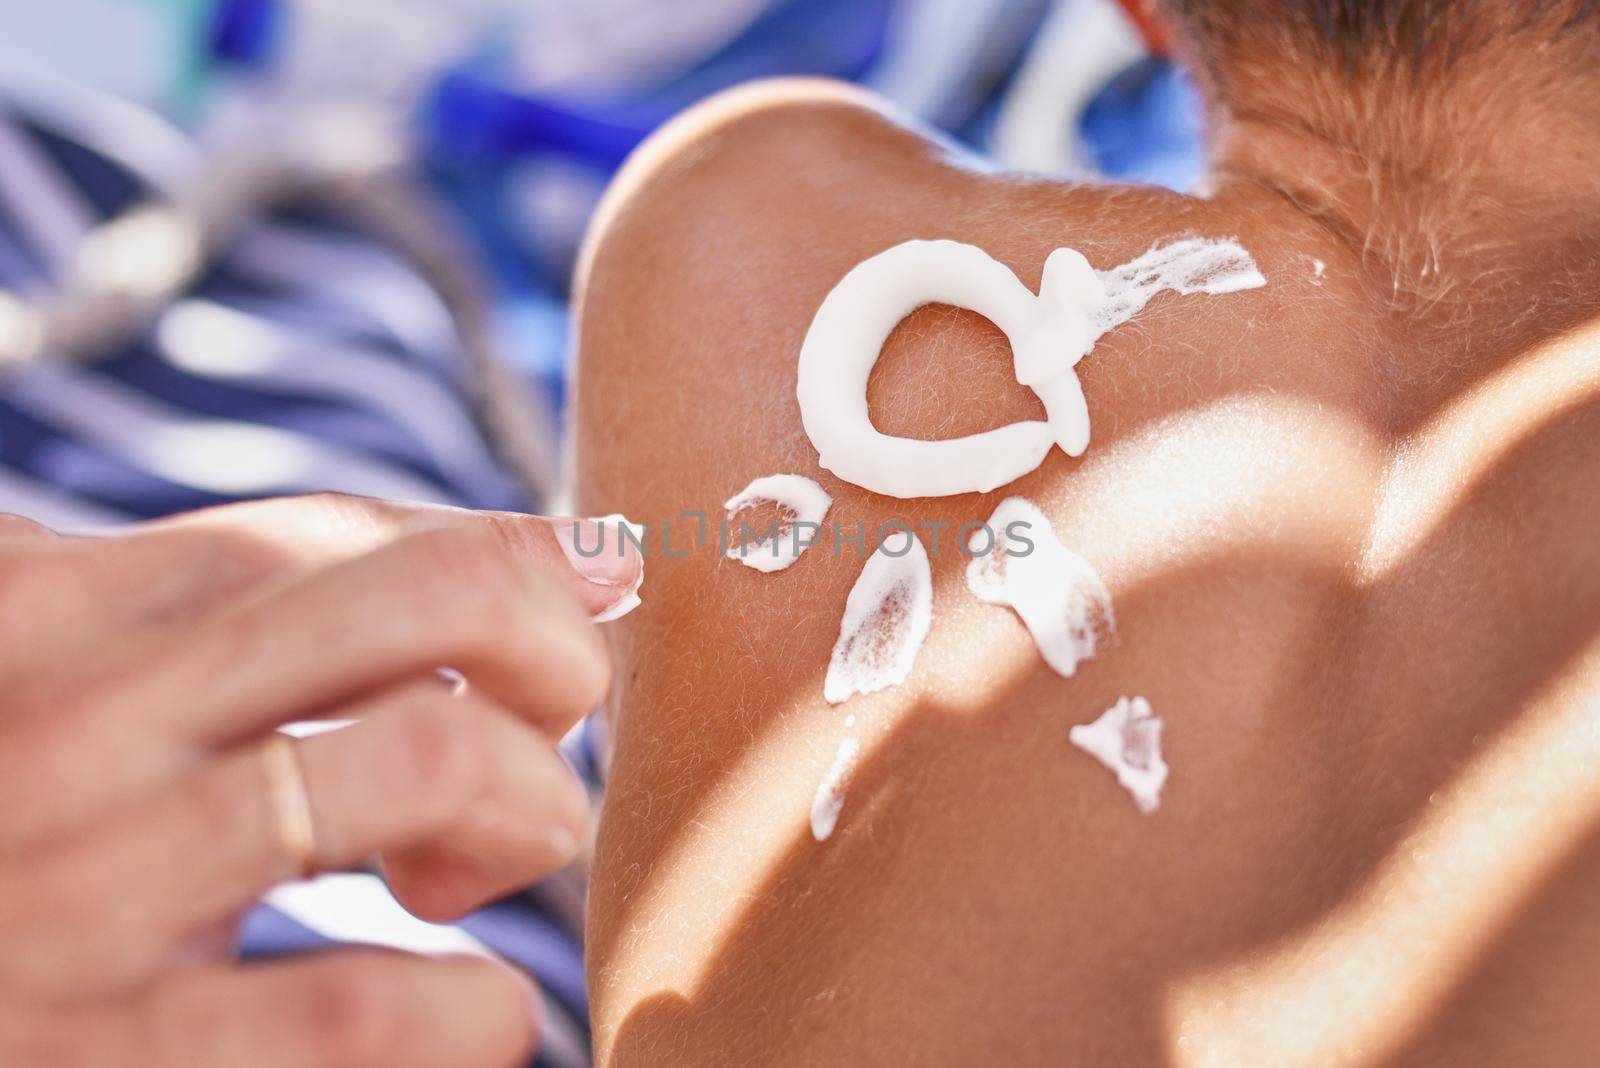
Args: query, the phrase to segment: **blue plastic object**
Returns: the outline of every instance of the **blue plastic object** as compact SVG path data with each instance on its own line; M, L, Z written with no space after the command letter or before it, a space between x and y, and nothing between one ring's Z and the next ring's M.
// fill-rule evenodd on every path
M281 0L218 0L212 18L209 32L211 53L218 62L237 66L254 67L264 64L273 57L281 40L287 12Z
M521 91L490 62L471 64L448 73L438 83L423 107L422 122L435 160L491 163L541 153L565 156L608 170L615 168L637 144L673 115L712 92L756 77L797 73L823 74L846 79L857 79L873 64L883 48L894 0L785 0L774 5L725 48L683 76L652 91L622 98L541 96Z
M1080 129L1081 140L1100 173L1117 180L1153 183L1184 192L1192 189L1204 170L1205 154L1199 95L1189 78L1170 61L1149 58L1126 71L1102 90L1086 110Z

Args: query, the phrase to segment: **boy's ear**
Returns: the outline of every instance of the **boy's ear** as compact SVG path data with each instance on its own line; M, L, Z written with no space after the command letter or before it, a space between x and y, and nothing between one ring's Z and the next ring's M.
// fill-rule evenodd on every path
M1169 23L1157 0L1116 0L1137 28L1152 56L1165 58L1171 54L1171 32Z

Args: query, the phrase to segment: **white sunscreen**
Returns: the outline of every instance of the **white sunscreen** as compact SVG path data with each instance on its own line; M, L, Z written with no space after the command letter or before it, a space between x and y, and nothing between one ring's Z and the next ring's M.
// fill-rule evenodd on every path
M1106 289L1107 300L1095 313L1096 337L1130 320L1158 293L1170 290L1182 295L1208 294L1221 295L1263 287L1267 283L1250 255L1236 241L1190 238L1154 247L1133 261L1098 274Z
M810 812L810 824L813 837L818 842L825 841L833 832L843 805L849 777L859 753L859 742L853 734L842 739L833 761L817 788Z
M901 498L939 496L994 489L1034 469L1056 442L1075 456L1087 446L1088 413L1072 367L1094 342L1089 315L1105 299L1103 285L1079 253L1062 248L1046 262L1040 296L1031 292L1010 270L973 245L940 240L904 242L857 265L832 289L816 313L800 352L797 391L804 425L824 468L863 488ZM881 435L870 423L865 389L884 342L899 321L923 304L946 302L984 314L1007 335L1013 348L1018 380L1035 388L1046 406L1047 421L1017 422L977 434L938 442Z
M1129 792L1140 811L1149 814L1159 807L1160 795L1169 771L1160 751L1162 720L1154 715L1148 701L1142 697L1122 697L1093 723L1073 727L1069 733L1071 743L1093 756L1116 775L1119 783Z
M839 704L855 694L873 693L897 684L907 678L930 628L932 613L932 582L928 556L920 540L907 530L897 530L886 536L863 568L849 594L824 683L824 696L829 704Z
M813 480L793 473L758 477L737 495L724 503L730 528L739 512L764 503L776 504L787 513L785 518L776 524L768 537L728 546L725 555L765 574L782 570L793 564L811 543L811 537L818 530L832 503L831 497Z
M999 504L983 529L976 530L969 541L970 560L966 572L967 586L981 602L1011 607L1023 621L1046 663L1061 676L1071 677L1079 663L1094 656L1101 643L1115 632L1111 597L1093 566L1059 542L1048 519L1030 500L1013 496Z
M639 571L626 590L607 608L592 617L593 621L599 623L614 621L628 614L642 603L639 591L644 580L645 562L643 548L646 536L645 528L628 520L620 514L614 514L595 520L604 527L613 524L618 542L615 551L622 552L623 539L630 540L635 547L639 549L640 559ZM609 534L603 534L602 551L614 551L604 546L609 545Z
M1045 260L1039 294L1032 293L1009 269L975 246L947 240L903 242L856 265L827 295L811 323L799 356L797 392L804 427L825 469L865 489L902 499L990 491L1036 469L1054 444L1071 456L1081 456L1090 442L1089 412L1075 368L1103 333L1134 315L1157 292L1224 293L1266 284L1247 253L1235 242L1188 239L1152 250L1124 267L1097 273L1075 249L1058 248ZM865 390L884 343L899 321L919 307L937 302L968 308L989 318L1011 341L1016 381L1033 389L1045 406L1046 421L1021 421L960 438L931 441L883 435L871 424Z

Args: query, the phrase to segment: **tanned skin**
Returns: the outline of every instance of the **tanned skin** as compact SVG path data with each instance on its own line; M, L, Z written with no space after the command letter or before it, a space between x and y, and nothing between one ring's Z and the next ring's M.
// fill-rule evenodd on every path
M1462 242L1444 288L1410 258L1427 237L1382 215L1425 188L1365 199L1350 148L1297 122L1213 115L1218 164L1204 199L1146 188L1073 184L983 171L848 89L816 83L758 86L712 102L659 137L631 164L601 212L580 286L575 473L581 511L672 525L672 557L652 544L641 608L612 628L614 752L593 877L588 947L599 1064L611 1066L836 1065L1575 1065L1600 1059L1600 546L1600 269L1594 220L1559 198L1483 200L1449 234L1495 222L1501 243ZM821 471L795 402L796 356L817 305L852 265L908 238L975 243L1035 288L1048 253L1070 245L1103 270L1187 234L1238 239L1269 281L1242 295L1158 298L1079 364L1094 436L1081 460L1053 451L1037 471L993 493L906 502L872 494ZM693 543L686 508L710 514L754 477L784 471L815 478L836 500L829 522L949 524L933 562L934 626L907 684L832 708L821 685L861 551L824 540L787 571L765 576ZM1016 617L970 597L952 531L1017 493L1038 502L1065 543L1097 567L1116 602L1117 640L1065 680L1046 668ZM868 389L873 421L888 434L945 439L1042 413L1015 379L1005 338L977 314L934 305L912 314L887 342ZM1158 812L1143 816L1110 774L1066 739L1123 695L1144 695L1163 719L1171 775ZM852 713L863 752L833 837L814 842L806 814ZM1310 86L1281 80L1258 88L1283 110L1305 103ZM1495 163L1533 149L1497 141Z

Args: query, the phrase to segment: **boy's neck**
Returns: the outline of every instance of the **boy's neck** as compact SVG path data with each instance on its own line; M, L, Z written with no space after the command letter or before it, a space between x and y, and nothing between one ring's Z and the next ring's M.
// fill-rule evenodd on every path
M1455 86L1423 98L1415 88L1386 95L1300 70L1280 79L1256 79L1262 91L1213 109L1213 182L1244 181L1269 189L1324 226L1333 237L1359 254L1371 290L1419 342L1438 345L1466 333L1478 343L1526 344L1600 313L1600 127L1591 97L1537 98L1510 79L1463 75Z

